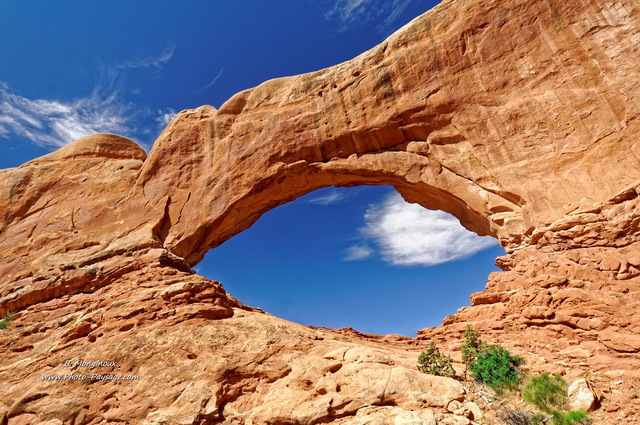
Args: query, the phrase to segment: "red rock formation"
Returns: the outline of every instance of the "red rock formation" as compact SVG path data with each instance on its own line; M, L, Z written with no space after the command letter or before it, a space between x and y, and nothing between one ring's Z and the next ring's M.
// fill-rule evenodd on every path
M19 311L0 344L0 423L170 423L421 423L465 423L452 415L462 410L463 392L456 382L418 376L412 366L417 348L434 338L454 350L465 325L471 323L491 339L530 359L530 367L589 379L604 392L603 407L608 423L634 423L640 352L637 285L640 281L639 220L639 101L640 6L609 0L542 0L498 3L487 0L451 0L413 21L375 48L350 61L315 73L269 81L232 97L218 110L208 106L181 112L159 137L148 157L133 142L115 135L96 135L83 138L54 153L0 173L0 277L0 313ZM408 201L453 213L470 231L496 236L509 254L497 260L505 272L491 274L486 291L472 295L472 305L447 318L440 328L422 330L417 340L370 338L296 326L247 308L225 293L219 284L194 275L190 270L209 250L248 227L266 211L320 187L391 183ZM42 380L42 374L61 374L66 360L120 361L119 374L140 374L140 381L113 383Z

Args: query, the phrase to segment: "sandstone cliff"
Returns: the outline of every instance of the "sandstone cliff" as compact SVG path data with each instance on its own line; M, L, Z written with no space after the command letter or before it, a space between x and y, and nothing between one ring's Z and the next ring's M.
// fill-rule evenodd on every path
M384 423L491 423L490 416L481 420L473 394L454 381L420 374L413 368L418 351L431 339L453 351L467 322L529 360L531 368L591 379L606 395L600 414L610 423L639 423L640 320L635 312L640 304L639 163L640 5L609 0L536 0L528 2L498 2L487 0L450 0L413 21L377 47L352 60L318 72L269 81L231 97L219 110L209 106L181 112L157 140L148 156L134 142L115 135L91 135L17 168L0 171L0 314L17 310L12 328L2 330L0 376L0 424L55 423L241 424ZM249 226L265 212L319 187L391 183L408 201L452 213L471 231L496 237L509 254L497 260L504 271L490 275L486 291L472 295L472 305L447 318L440 328L421 330L416 340L305 328L272 317L235 301L219 284L193 274L191 268L210 250ZM134 381L42 380L42 375L94 372L83 366L64 366L65 360L118 361L114 373L140 376Z

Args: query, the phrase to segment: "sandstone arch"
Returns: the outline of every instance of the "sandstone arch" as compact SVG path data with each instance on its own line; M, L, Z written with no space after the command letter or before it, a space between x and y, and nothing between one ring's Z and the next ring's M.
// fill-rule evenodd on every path
M54 153L0 173L0 313L19 310L20 327L9 331L0 346L9 366L0 368L0 380L18 388L2 397L0 422L18 423L27 406L41 421L56 416L63 405L70 421L87 404L84 389L63 391L35 375L62 362L68 352L103 357L115 346L131 358L130 370L147 367L149 381L136 389L132 400L151 399L154 406L111 412L115 420L148 419L147 423L233 419L263 422L312 423L306 418L291 418L293 408L270 417L271 407L249 397L230 410L245 387L248 394L282 394L301 383L310 358L320 366L347 353L335 354L337 335L298 327L265 317L250 323L251 310L227 295L220 285L193 274L190 269L207 250L250 225L264 211L326 185L393 184L408 200L453 213L470 230L496 236L509 254L497 260L505 272L491 274L486 290L471 296L472 305L447 318L439 328L422 330L416 340L368 338L367 344L392 344L408 351L430 338L444 345L455 340L467 322L484 331L489 338L533 359L531 368L585 376L597 371L604 380L625 377L625 395L639 391L640 349L637 288L640 284L640 147L639 142L640 92L640 9L636 3L611 0L542 0L536 1L449 0L410 23L380 45L350 61L313 73L273 80L234 96L217 110L208 106L180 113L159 138L148 156L133 142L115 135L90 135ZM179 362L209 355L213 369L194 368L185 376L157 374L158 365L142 366L147 354L177 356L185 346L191 350ZM248 346L267 361L256 372L254 358L218 363L210 345L193 344L190 334L217 335L215 347L225 349L230 336L243 335L226 353L231 359ZM390 374L387 359L399 353L357 351L347 369L366 377L369 369L356 365L377 357L376 369ZM317 406L317 423L337 422L358 410L327 413L332 406L321 399L305 399L294 406ZM98 394L86 414L93 419L112 407L112 392ZM419 396L397 387L392 401L411 411ZM637 401L623 395L611 411L637 412ZM463 391L458 385L451 396L429 401L441 411ZM257 332L267 336L269 352L251 344ZM295 346L296 376L283 354ZM133 330L150 338L134 337L123 343L119 336ZM377 410L385 401L375 395L365 403ZM204 398L197 398L211 382L222 383ZM411 356L405 353L400 362L413 368ZM166 384L186 381L194 384L185 388ZM295 341L286 338L295 327Z
M480 234L495 234L509 251L529 243L533 232L565 216L564 208L581 201L595 203L608 199L640 177L633 163L638 161L636 141L623 135L635 131L638 104L631 98L635 78L603 81L595 76L605 69L628 69L621 58L605 58L596 54L585 66L583 52L598 48L596 39L590 39L587 28L575 35L581 16L566 16L576 22L559 29L555 13L575 13L574 5L540 6L535 25L524 22L517 12L523 5L513 5L509 21L505 12L485 3L485 23L467 21L467 5L449 3L412 22L383 44L349 62L315 73L271 81L233 97L217 111L205 109L180 115L159 140L149 158L146 169L176 167L173 143L191 142L179 168L188 169L199 179L206 177L205 190L190 182L178 182L179 189L192 194L191 203L213 204L212 210L202 214L194 204L173 202L170 211L186 208L189 216L209 215L211 230L194 231L219 236L187 235L191 221L171 227L166 242L179 256L190 257L188 246L196 242L215 245L245 226L216 212L231 205L221 192L232 192L238 203L243 196L266 190L270 192L262 203L240 209L250 216L326 184L392 183L410 200L453 213L468 227ZM163 181L160 173L148 178L143 168L138 184L155 187ZM503 46L490 44L515 27L525 29ZM562 45L550 46L546 37L562 41ZM194 123L202 129L194 133ZM557 56L567 57L563 64Z
M56 268L64 273L94 275L93 265L118 255L162 247L192 266L211 248L249 226L266 210L327 185L393 184L407 200L455 214L466 227L480 234L496 236L507 252L548 243L548 231L563 230L587 219L580 213L593 212L632 186L640 179L637 133L640 102L635 94L638 86L638 43L624 43L638 35L638 9L616 3L549 2L497 4L490 2L448 1L402 28L382 44L348 62L313 73L273 80L235 95L217 110L208 106L181 112L160 136L146 160L143 152L121 157L114 151L139 152L134 143L100 135L71 145L49 159L31 161L18 169L4 171L3 203L13 206L4 215L0 244L9 260L2 266L6 281L18 285L4 294L26 299L47 291L24 289ZM83 206L60 213L56 197L81 187ZM89 166L97 176L96 183L114 177L118 183L105 194L103 183L95 187L80 178ZM104 137L116 144L80 155L85 145ZM571 241L573 247L609 244L601 232L585 243ZM65 185L53 182L62 168L69 177ZM72 160L80 169L75 177L67 164ZM46 226L34 222L43 215L49 218ZM606 46L617 42L615 53Z
M284 154L284 158L273 158L281 152L272 153L263 145L254 152L239 154L245 159L238 159L239 153L219 147L212 156L222 158L219 162L208 163L209 158L201 154L206 148L197 149L197 154L168 154L166 145L174 142L161 138L148 160L159 160L158 169L182 170L191 169L193 180L183 175L171 185L174 191L167 200L167 212L163 226L158 235L167 249L194 265L210 249L248 227L264 212L314 190L328 186L347 186L388 184L393 186L406 198L429 208L447 211L459 218L468 228L482 235L496 235L486 216L486 199L493 195L476 186L469 188L461 184L461 178L443 171L439 165L425 156L429 144L415 141L402 142L387 149L367 146L376 142L375 138L362 139L363 151L325 161L297 157L281 146L273 146ZM178 117L167 129L168 134L182 133L182 127L186 125L192 133L185 139L196 140L200 146L217 145L218 141L193 124ZM144 167L135 187L145 193L149 191L155 193L157 186L163 187L167 185L160 172L148 177ZM209 114L204 124L206 128L216 124L217 112L211 108L204 108ZM223 171L229 166L227 162L236 163L235 171ZM499 210L499 197L493 196L494 208ZM502 207L506 209L513 205L507 201L502 201ZM268 139L263 142L268 146L272 141ZM314 139L306 144L317 144ZM163 162L170 158L171 164ZM187 114L205 112L201 110Z
M624 59L637 53L637 47L628 45L614 58L601 49L602 38L613 41L636 31L622 26L600 31L582 18L593 15L592 5L536 3L534 22L521 12L525 4L502 5L448 2L409 24L379 46L348 62L315 73L273 80L234 96L217 111L208 107L181 113L158 140L136 183L138 191L154 193L156 204L171 186L170 224L162 238L168 249L193 263L202 257L202 250L216 245L251 224L264 211L321 186L386 183L394 185L408 200L455 214L465 226L482 235L496 235L508 252L536 243L540 233L571 210L604 202L638 180L638 145L634 138L640 106L634 96L638 71ZM634 8L602 5L601 13L613 22L634 19ZM506 40L503 33L517 34ZM469 15L484 17L470 21ZM602 74L619 76L604 79Z

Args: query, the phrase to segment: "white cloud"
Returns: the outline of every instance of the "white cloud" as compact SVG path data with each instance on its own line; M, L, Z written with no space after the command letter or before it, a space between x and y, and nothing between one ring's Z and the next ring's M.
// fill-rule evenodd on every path
M12 134L22 136L41 146L60 147L83 136L99 132L124 133L130 130L127 126L129 107L118 103L108 98L104 99L94 94L88 97L66 102L42 99L29 99L10 92L6 85L0 85L0 135L7 137Z
M363 260L372 256L374 252L369 246L365 245L357 245L349 248L346 252L347 256L343 259L346 261L356 261Z
M327 194L313 198L307 201L308 202L313 204L325 206L337 203L346 198L344 191L333 191Z
M338 13L340 18L344 20L348 20L350 18L363 10L363 6L372 1L370 0L342 0L337 2L336 6L335 13Z
M156 120L160 125L164 127L168 125L173 119L177 113L176 111L170 108L164 111L160 110L157 111L158 115L156 119Z
M360 15L366 11L365 6L368 4L372 3L372 0L335 0L332 8L324 14L327 19L340 21L344 23L354 19L358 15Z
M152 67L156 68L160 68L166 64L173 56L177 45L174 43L167 45L163 51L156 55L144 57L140 57L123 62L117 65L117 68L122 69L131 69L148 68Z
M222 68L213 79L212 81L211 81L200 89L197 93L200 94L202 93L209 88L214 85L221 76L224 70L224 68Z
M386 32L393 27L394 22L406 9L413 0L332 0L332 6L325 13L325 19L336 21L340 24L340 31L343 31L353 24L379 24L381 32Z
M120 96L122 82L118 79L119 75L129 69L142 69L153 68L155 73L170 60L174 53L176 45L171 43L160 54L143 58L136 58L107 68L98 58L97 66L100 72L100 79L89 96L66 101L51 99L31 99L12 92L6 84L0 82L0 136L6 138L16 135L26 138L39 146L58 148L86 135L103 132L119 134L134 138L137 134L146 136L154 133L147 128L150 121L164 127L176 113L170 109L155 112L123 101ZM146 140L135 140L144 146Z
M384 202L371 206L365 215L366 224L362 231L365 238L374 242L379 249L383 259L391 264L408 266L415 265L431 266L468 257L484 249L497 245L497 241L491 237L481 237L465 229L456 218L444 212L427 210L419 205L406 203L397 193L388 197Z

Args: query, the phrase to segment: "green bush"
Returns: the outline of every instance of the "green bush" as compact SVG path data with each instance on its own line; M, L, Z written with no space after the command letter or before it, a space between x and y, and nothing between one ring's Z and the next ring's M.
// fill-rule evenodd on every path
M10 327L11 323L13 319L13 315L16 313L8 312L7 313L0 321L0 328L6 328Z
M474 362L469 365L469 369L474 380L485 383L490 387L498 391L504 388L515 388L520 382L520 373L519 366L525 363L523 358L513 355L507 350L500 346L494 345L487 347L479 352Z
M546 371L538 376L531 378L522 391L523 399L527 402L536 406L542 411L553 415L551 424L556 425L574 425L586 423L589 421L587 412L581 411L576 411L562 412L567 409L568 399L566 392L567 388L567 383L560 375L550 376Z
M440 353L434 342L431 342L427 349L421 353L418 359L418 369L423 372L438 376L455 377L455 372L452 365L452 361L451 357Z
M587 419L589 414L585 411L581 410L577 411L571 411L567 413L567 417L571 420L576 421L583 421Z
M467 365L467 369L470 364L476 360L477 356L482 350L487 348L486 343L480 340L479 331L474 330L470 325L467 325L465 330L463 336L465 340L461 348L461 353L463 362Z
M591 423L590 422L587 412L583 411L572 411L564 413L558 411L554 411L552 421L553 425L575 425Z
M567 384L565 380L559 375L552 377L546 371L539 376L531 378L522 391L522 396L525 401L536 406L542 411L547 413L551 413L555 410L561 410L566 408L567 402L567 393L566 395Z

